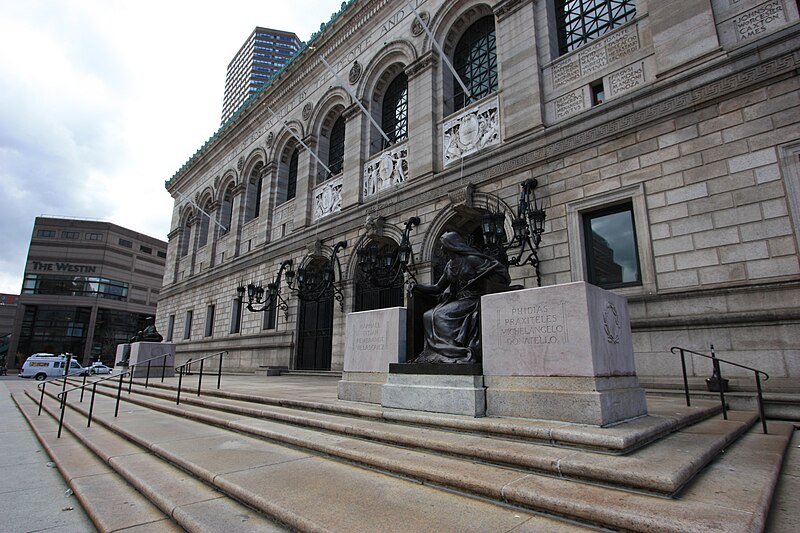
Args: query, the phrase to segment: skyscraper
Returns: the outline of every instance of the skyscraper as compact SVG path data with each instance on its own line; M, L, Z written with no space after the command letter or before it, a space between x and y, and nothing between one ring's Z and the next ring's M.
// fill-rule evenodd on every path
M257 26L228 65L227 70L221 122L223 124L234 115L243 103L253 94L294 55L301 43L296 34Z

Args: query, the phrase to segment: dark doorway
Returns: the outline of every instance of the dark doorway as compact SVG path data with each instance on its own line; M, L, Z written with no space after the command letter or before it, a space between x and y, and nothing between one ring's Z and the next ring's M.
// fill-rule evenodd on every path
M301 299L298 312L298 338L296 364L294 368L302 370L330 370L331 366L333 314L334 304L334 297L333 290L329 287L324 292L316 294L313 300L310 294L306 296L305 300ZM306 277L309 281L309 286L314 286L322 276L322 262L313 259L306 265Z

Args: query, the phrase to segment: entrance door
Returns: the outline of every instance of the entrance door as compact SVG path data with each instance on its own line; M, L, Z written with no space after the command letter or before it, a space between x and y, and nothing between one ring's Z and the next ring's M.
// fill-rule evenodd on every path
M295 368L305 370L331 370L333 308L334 300L332 295L319 301L300 301L298 331L297 364Z

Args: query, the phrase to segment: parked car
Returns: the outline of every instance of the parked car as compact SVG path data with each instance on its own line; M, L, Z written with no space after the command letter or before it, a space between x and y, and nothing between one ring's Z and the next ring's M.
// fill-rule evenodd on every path
M28 378L33 378L39 382L48 378L64 376L67 358L65 354L58 355L47 353L36 353L27 358L23 364L19 372L19 377ZM88 375L89 370L81 365L76 359L70 359L69 376L81 375L79 376Z
M112 368L100 362L94 362L88 367L90 374L112 374Z

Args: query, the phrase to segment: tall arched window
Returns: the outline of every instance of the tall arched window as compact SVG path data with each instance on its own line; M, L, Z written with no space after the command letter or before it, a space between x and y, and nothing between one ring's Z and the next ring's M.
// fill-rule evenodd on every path
M184 257L188 255L191 247L191 239L192 235L191 228L191 219L188 217L184 224L181 243L180 256Z
M222 234L226 234L230 231L232 223L233 184L230 184L223 195L220 212L220 223L225 227L221 231Z
M408 116L408 82L406 74L402 72L394 78L387 88L382 103L382 115L381 126L383 130L389 138L389 143L384 139L384 148L397 143L407 138Z
M296 148L292 151L288 167L288 173L286 189L286 196L285 200L290 200L296 197L297 176L298 172L299 150L300 149Z
M260 211L261 195L263 178L262 175L263 164L259 164L251 171L248 183L245 205L245 222L258 218Z
M208 214L206 214L210 212L211 201L207 201L203 206L202 211L204 212L199 213L200 219L198 241L198 247L203 247L207 245L208 241L208 237L210 226L210 219Z
M328 157L328 161L327 165L331 172L331 176L325 177L327 179L342 172L343 168L345 137L345 120L342 114L336 120L331 128L329 139Z
M459 40L455 48L453 58L453 66L471 94L468 99L457 80L453 81L454 93L454 111L459 110L476 101L497 91L498 83L494 17L490 15L478 20L469 27Z

